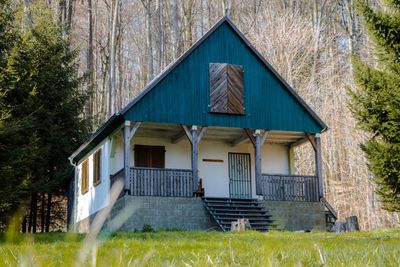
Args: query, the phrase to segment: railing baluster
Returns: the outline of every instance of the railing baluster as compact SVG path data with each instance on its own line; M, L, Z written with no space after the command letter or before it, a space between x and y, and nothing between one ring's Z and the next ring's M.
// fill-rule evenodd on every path
M305 201L318 201L317 188L317 184L318 182L317 177L313 176L287 175L271 175L263 174L261 181L261 189L262 195L264 200Z

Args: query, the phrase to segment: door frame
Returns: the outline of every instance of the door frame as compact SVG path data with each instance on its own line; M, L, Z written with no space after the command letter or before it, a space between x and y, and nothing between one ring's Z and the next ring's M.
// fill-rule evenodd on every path
M248 196L242 198L252 198L252 173L251 168L252 170L251 161L251 155L250 153L234 152L228 152L228 166L229 188L229 197L232 198L231 181L231 163L230 156L231 154L242 155L246 155L246 156L248 159L248 167L249 181L248 179L249 189Z

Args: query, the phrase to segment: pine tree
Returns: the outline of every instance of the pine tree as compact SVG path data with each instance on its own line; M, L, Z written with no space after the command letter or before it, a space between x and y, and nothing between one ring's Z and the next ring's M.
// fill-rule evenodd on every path
M82 118L81 114L87 97L79 89L81 80L77 75L76 51L70 49L70 45L62 36L62 29L49 20L42 20L37 22L30 31L23 34L8 55L6 64L0 82L4 91L3 102L10 110L9 115L4 121L5 127L16 125L13 136L8 135L8 140L2 140L2 144L9 143L6 147L9 152L6 159L9 172L4 174L1 179L13 181L14 188L7 188L9 194L18 189L21 193L18 204L30 202L30 209L33 213L33 231L35 231L38 194L64 193L72 171L67 158L78 145L88 136L90 122Z
M386 0L389 11L374 10L360 0L356 3L358 12L362 18L370 36L376 46L376 53L379 67L375 68L365 63L359 58L354 58L354 74L357 90L350 92L351 96L350 107L362 129L370 133L371 137L362 147L369 162L369 166L377 186L377 192L386 210L393 211L400 211L400 0Z

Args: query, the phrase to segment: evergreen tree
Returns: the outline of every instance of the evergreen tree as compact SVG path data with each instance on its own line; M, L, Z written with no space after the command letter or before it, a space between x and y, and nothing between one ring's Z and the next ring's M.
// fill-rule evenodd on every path
M358 13L362 18L370 36L376 46L376 51L379 67L375 68L365 63L360 58L354 58L354 76L358 89L351 92L351 101L350 106L353 113L358 121L361 128L369 132L372 136L362 147L369 162L369 166L377 186L377 192L386 210L393 211L400 211L400 0L386 0L390 11L385 12L373 9L366 4L359 0L357 4Z
M6 65L0 83L4 92L3 101L10 110L9 115L4 121L5 127L19 124L13 136L8 135L8 140L2 140L2 145L8 141L7 149L13 152L7 155L8 172L1 179L14 181L17 186L13 189L21 191L22 199L29 203L30 195L31 209L30 224L33 223L33 231L35 231L38 193L46 194L65 192L71 173L71 167L67 158L77 146L87 137L89 129L89 122L80 116L86 97L79 89L80 81L77 75L76 52L70 49L69 43L63 39L61 29L50 20L41 20L34 25L32 30L24 34L8 55ZM49 217L48 215L46 226L48 230ZM51 205L46 206L50 209Z

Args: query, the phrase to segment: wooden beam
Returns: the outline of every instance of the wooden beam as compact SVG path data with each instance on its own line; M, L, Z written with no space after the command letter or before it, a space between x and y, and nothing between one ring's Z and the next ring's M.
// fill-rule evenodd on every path
M171 138L171 143L174 144L179 142L186 137L187 137L186 132L185 134L185 130L181 130L178 134Z
M314 136L310 133L306 133L307 137L311 144L315 152L316 150L317 152L317 147Z
M125 181L124 192L126 194L130 194L130 185L129 181L130 175L130 156L131 151L130 140L131 140L130 135L131 137L130 121L126 120L124 124L123 132L124 138L124 183Z
M254 147L256 144L255 139L251 130L246 128L247 129L244 129L245 132L248 137L253 145Z
M303 144L307 142L308 140L309 142L309 138L308 137L304 137L306 138L303 138L291 144L290 147L293 148Z
M289 174L291 175L295 174L295 170L294 153L294 147L291 147L290 145L288 153L289 163Z
M136 122L132 129L130 131L130 140L132 139L138 129L141 125L141 122Z
M314 137L315 146L316 146L315 152L315 156L316 172L318 178L319 184L319 198L323 198L324 196L324 183L323 174L322 157L322 153L320 136L317 132Z
M261 141L262 137L260 133L256 130L255 135L255 160L256 188L256 193L257 195L261 195L262 194L261 190L261 186L262 166L262 160L261 149L262 145Z
M198 187L198 177L199 173L198 166L198 143L199 139L198 138L198 134L199 134L196 126L192 126L190 133L191 135L191 145L192 143L191 150L192 153L191 158L191 163L193 175L193 183L194 189L193 187L193 192L196 192Z
M262 146L265 142L269 134L269 131L267 130L263 132L261 136L261 144Z
M192 136L191 132L188 127L189 126L183 125L181 125L183 129L186 134L187 137L192 144Z
M201 127L200 131L197 126L193 125L189 131L189 126L183 125L182 126L182 127L186 135L190 141L191 143L191 163L193 175L193 192L196 192L198 188L198 178L199 174L198 165L198 145L200 141L205 133L207 129L207 126Z
M205 133L208 127L207 126L203 126L200 131L198 135L198 141L199 143Z
M246 133L245 135L243 135L240 137L236 139L231 142L230 143L231 147L233 147L242 143L248 140L249 138Z

